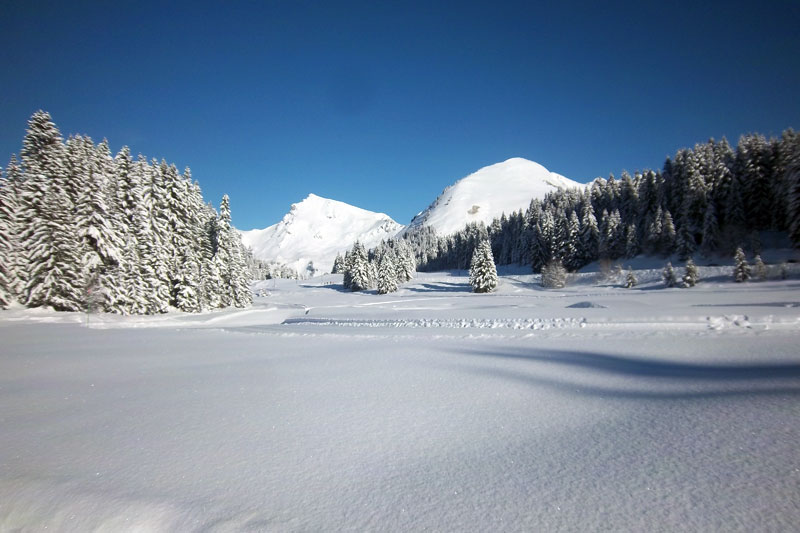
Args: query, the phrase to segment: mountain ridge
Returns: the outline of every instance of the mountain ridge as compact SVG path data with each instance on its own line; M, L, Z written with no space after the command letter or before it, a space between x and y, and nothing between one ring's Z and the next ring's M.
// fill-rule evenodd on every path
M448 235L461 230L470 222L482 222L487 225L504 213L509 214L520 209L526 209L533 198L541 199L549 192L561 189L585 186L558 174L550 171L538 163L519 157L514 157L501 162L486 166L446 187L438 197L423 211L416 215L405 229L405 231L425 226L432 226L439 235Z
M429 206L414 217L408 226L403 226L384 213L377 213L311 193L302 201L294 204L279 222L266 228L241 231L243 243L251 248L256 259L281 263L293 268L302 275L330 271L336 255L350 249L357 239L369 249L384 240L400 235L412 228L431 226L442 236L460 231L470 222L482 222L488 225L493 219L527 207L533 198L542 198L549 192L566 188L584 186L525 158L515 157L480 169L446 187L443 191ZM309 262L313 263L313 269L308 269Z
M291 267L302 274L313 273L306 268L310 261L316 271L326 272L330 271L336 255L349 249L357 239L368 247L376 246L382 240L395 237L404 227L383 213L376 213L339 201L322 197L312 193L300 202L293 204L281 221L266 228L241 231L243 243L251 248L256 259L274 261Z

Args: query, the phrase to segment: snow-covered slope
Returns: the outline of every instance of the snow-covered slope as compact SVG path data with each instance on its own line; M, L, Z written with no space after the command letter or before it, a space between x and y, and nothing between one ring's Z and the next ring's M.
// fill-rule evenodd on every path
M414 217L408 228L431 226L441 235L447 235L461 230L469 222L483 222L487 224L503 213L509 214L520 209L526 209L533 198L542 198L549 192L559 189L583 187L583 185L558 174L549 171L541 165L523 158L512 158L503 162L485 167L447 187L437 199L424 211Z
M292 205L290 210L280 222L266 228L241 232L244 245L251 247L256 258L269 261L276 261L295 268L299 273L304 274L309 261L313 261L314 267L321 272L329 272L336 255L350 248L355 241L359 240L368 248L377 245L381 240L395 236L403 227L385 214L373 212L311 194L301 202Z

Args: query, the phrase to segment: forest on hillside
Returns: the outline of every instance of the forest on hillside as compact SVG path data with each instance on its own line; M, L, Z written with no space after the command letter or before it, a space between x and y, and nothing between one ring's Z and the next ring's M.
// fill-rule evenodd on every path
M502 215L488 226L472 224L454 235L440 236L427 226L409 232L403 236L412 246L420 272L468 268L475 248L480 241L489 240L496 264L530 265L535 273L555 260L572 272L598 259L616 260L641 254L667 256L676 254L683 260L696 256L732 255L737 246L759 254L761 231L785 232L794 246L800 246L800 134L788 129L777 139L755 134L742 137L734 150L725 139L696 145L693 149L682 149L672 158L668 158L660 171L649 170L631 175L624 171L620 177L599 178L584 188L556 191L539 200L533 200L527 210Z
M219 212L204 202L199 185L194 181L188 168L181 174L175 166L139 155L135 160L126 146L113 157L105 140L96 145L86 136L72 135L65 142L49 114L40 110L30 118L19 159L14 156L0 176L0 309L16 301L28 307L48 306L63 311L97 311L127 314L153 314L175 309L193 312L230 306L245 307L253 301L249 286L248 254L231 222L229 197L223 196Z

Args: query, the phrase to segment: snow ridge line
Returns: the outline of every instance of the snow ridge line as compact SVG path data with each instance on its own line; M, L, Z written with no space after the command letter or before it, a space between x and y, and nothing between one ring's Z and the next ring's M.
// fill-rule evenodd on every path
M287 325L306 325L377 328L444 328L457 329L461 328L533 330L574 328L583 327L587 325L585 318L511 319L398 319L391 320L368 319L341 319L310 317L287 318L282 324Z

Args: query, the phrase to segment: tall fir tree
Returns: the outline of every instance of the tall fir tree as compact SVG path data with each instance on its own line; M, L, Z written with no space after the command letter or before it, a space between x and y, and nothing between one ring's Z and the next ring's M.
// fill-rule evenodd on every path
M380 294L385 294L397 291L398 287L397 272L394 253L390 250L389 250L380 257L377 281L377 292Z
M469 273L469 281L472 288L473 292L482 293L490 292L496 289L498 282L497 272L491 250L491 246L487 240L481 240L476 246L472 256Z
M749 280L751 276L751 271L744 252L742 248L738 247L735 252L734 257L734 269L733 276L735 282L744 282Z

